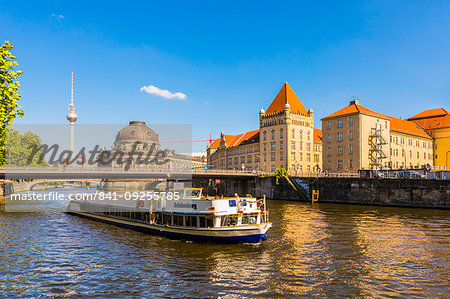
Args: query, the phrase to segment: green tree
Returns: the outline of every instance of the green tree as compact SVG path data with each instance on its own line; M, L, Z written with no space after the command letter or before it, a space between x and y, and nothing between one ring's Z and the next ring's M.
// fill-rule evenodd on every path
M41 138L37 135L29 131L21 134L16 130L8 127L6 131L5 154L5 158L6 166L48 166L47 162L44 160L40 161L40 152L34 155L32 155L33 148L40 148L42 144ZM30 157L32 157L32 161L28 161Z
M20 87L20 83L16 80L23 72L19 70L15 71L15 68L18 64L15 56L12 55L10 50L14 47L6 40L0 48L0 98L1 102L0 111L0 166L5 165L5 140L6 128L11 124L17 116L23 117L24 113L20 106L17 103L20 98L18 91Z

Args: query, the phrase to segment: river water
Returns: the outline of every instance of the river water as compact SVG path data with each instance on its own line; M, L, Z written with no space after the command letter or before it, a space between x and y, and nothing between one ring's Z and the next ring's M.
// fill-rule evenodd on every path
M52 297L231 297L325 297L361 296L380 297L450 297L450 211L441 210L330 204L320 203L316 204L282 201L268 201L273 228L269 232L268 240L258 245L243 244L233 245L204 244L173 240L141 233L68 215L55 208L37 213L0 213L0 296L33 296L46 295Z

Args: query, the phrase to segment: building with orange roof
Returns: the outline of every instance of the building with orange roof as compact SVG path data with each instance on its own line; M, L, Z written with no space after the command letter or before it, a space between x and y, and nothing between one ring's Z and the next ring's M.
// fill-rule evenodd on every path
M327 116L322 118L323 144L323 168L332 171L338 171L356 172L361 169L403 169L420 168L433 165L433 138L422 128L413 122L375 112L359 104L358 100L352 100L349 105Z
M432 109L423 111L409 118L408 121L409 121L418 125L422 128L433 138L434 142L433 152L435 169L440 170L446 170L450 169L450 114L445 108L439 108L437 109Z
M277 168L284 168L293 173L300 174L304 172L314 173L320 170L322 163L322 130L314 128L314 114L311 108L308 112L288 83L285 83L272 101L267 110L261 109L259 116L259 130L252 131L236 135L227 135L222 132L221 137L215 140L207 150L208 164L213 165L218 169L253 170L272 172Z

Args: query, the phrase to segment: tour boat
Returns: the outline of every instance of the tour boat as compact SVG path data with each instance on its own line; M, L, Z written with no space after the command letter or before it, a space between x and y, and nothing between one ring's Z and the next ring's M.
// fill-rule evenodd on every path
M172 238L227 243L259 243L267 238L267 231L273 226L269 221L268 211L264 199L258 199L249 195L242 197L214 197L202 196L202 189L187 188L165 192L142 193L137 199L131 195L117 196L109 200L89 197L69 201L67 212L78 216L148 233L157 234Z

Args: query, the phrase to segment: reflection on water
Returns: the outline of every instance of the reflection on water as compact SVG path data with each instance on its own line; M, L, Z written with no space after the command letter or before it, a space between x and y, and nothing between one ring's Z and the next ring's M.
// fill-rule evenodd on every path
M225 296L229 295L253 297L339 296L419 296L424 297L445 296L449 295L450 212L442 210L432 210L322 204L310 204L272 200L269 205L274 226L267 241L258 245L226 245L204 244L173 240L132 231L67 215L58 211L35 213L0 213L0 294L9 295L37 296L44 293L53 296L88 295L105 296Z

